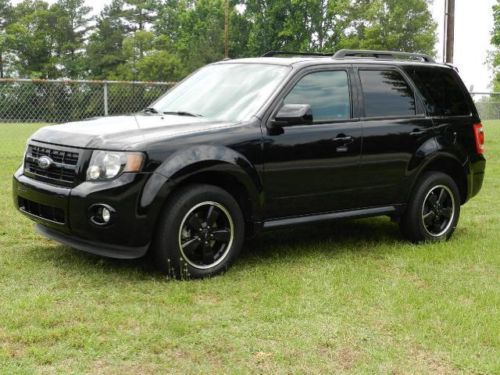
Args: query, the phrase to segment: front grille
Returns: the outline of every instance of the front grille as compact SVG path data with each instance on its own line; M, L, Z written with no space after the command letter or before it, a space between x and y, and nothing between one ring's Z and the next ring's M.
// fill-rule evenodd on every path
M77 149L69 149L64 147L52 146L49 147L30 144L27 150L25 160L25 174L35 179L51 183L57 185L70 186L74 186L77 178L77 171L80 154ZM39 159L44 156L49 157L52 162L46 169L39 165Z
M18 201L19 209L32 215L54 222L61 224L65 224L65 217L64 212L62 209L45 205L20 197L18 197Z

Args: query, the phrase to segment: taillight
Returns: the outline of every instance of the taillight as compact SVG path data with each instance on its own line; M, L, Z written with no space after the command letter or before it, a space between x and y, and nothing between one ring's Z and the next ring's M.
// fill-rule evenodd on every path
M484 135L483 125L480 123L473 125L474 134L476 146L476 150L478 154L482 154L484 153L485 133Z

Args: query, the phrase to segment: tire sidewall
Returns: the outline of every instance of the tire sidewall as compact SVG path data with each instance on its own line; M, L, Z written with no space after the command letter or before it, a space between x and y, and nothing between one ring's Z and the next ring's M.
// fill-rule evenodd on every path
M456 184L452 178L446 174L439 172L429 172L422 176L413 194L403 219L403 232L415 242L420 242L427 241L431 242L447 240L451 237L457 226L460 214L460 193ZM444 185L451 191L454 201L454 213L451 225L446 232L439 236L433 236L426 231L422 218L422 211L424 202L428 194L434 187L440 185Z
M185 187L172 196L165 208L164 213L157 230L157 239L154 247L156 265L164 272L176 278L188 279L193 278L203 278L224 272L232 264L239 254L244 241L244 222L240 207L234 198L224 190L215 186L198 184ZM188 263L181 251L178 239L180 227L185 216L195 205L206 201L217 202L227 210L233 222L234 234L232 244L223 261L212 267L204 269L197 268Z

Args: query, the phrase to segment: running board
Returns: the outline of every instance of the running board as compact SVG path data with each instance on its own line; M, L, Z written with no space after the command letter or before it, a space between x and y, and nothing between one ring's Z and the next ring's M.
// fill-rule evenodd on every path
M268 220L263 223L263 229L273 229L283 227L298 225L317 222L353 218L359 218L383 215L387 215L394 214L397 210L395 206L386 206L382 207L369 208L346 211L334 212L319 214L279 219Z

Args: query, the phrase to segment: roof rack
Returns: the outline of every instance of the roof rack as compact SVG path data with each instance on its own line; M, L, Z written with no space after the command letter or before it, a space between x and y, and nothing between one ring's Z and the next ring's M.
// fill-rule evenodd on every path
M285 51L281 51L271 50L262 55L261 57L272 57L277 55L298 56L332 56L332 53L328 53L310 52L301 52Z
M397 59L405 58L409 60L417 60L429 63L434 63L435 61L433 58L425 54L394 51L388 51L366 50L357 50L343 49L336 52L333 56L333 58L338 59L351 57L360 58L373 58L390 60Z

